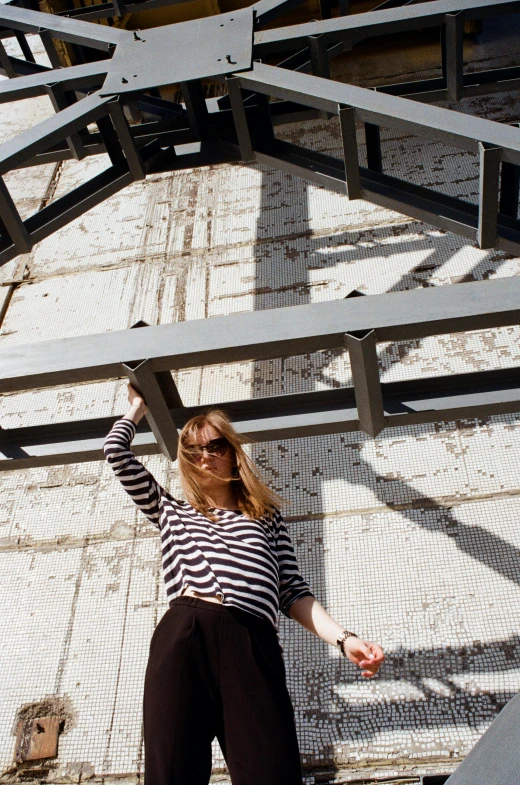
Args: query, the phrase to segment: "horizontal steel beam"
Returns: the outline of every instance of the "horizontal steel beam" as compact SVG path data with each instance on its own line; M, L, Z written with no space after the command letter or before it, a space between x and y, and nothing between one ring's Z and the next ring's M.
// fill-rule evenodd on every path
M520 368L506 371L491 371L382 384L384 427L396 427L468 417L480 417L520 411ZM256 441L265 441L322 435L358 430L359 422L353 388L337 389L230 402L215 401L214 405L230 414L239 433ZM0 431L0 471L103 459L103 442L115 418L99 418L89 420L61 423ZM158 454L161 450L149 427L141 423L133 443L133 449L137 455ZM170 410L170 416L179 429L191 417L207 409L206 405Z
M520 324L520 277L398 292L276 309L276 318L268 311L239 314L97 335L78 337L5 348L0 351L0 392L10 392L122 377L120 362L134 363L148 357L154 372L198 366L287 356L343 346L345 333L374 331L377 342L423 338L427 336Z

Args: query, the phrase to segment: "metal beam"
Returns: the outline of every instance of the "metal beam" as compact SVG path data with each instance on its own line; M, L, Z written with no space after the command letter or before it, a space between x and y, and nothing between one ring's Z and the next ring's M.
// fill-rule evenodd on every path
M19 77L15 80L4 81L0 82L0 103L38 96L46 94L46 86L59 83L64 90L78 89L95 85L97 80L100 85L104 81L110 61L99 61L81 65L51 70L41 73Z
M74 94L72 92L73 100L70 102L70 94L67 96L59 83L54 83L47 86L46 89L48 95L54 108L57 113L63 110L76 101ZM78 132L76 132L65 138L72 156L76 160L82 160L86 155L86 151Z
M382 384L385 426L396 427L466 417L475 417L515 412L520 410L520 368L503 371L489 371ZM229 412L239 433L258 441L305 437L358 430L359 424L353 387L237 401L215 402L214 406ZM87 420L4 430L0 430L0 471L104 459L101 446L115 418L99 418ZM149 427L140 423L132 448L137 455L156 454L161 450ZM179 429L191 417L209 408L205 405L170 410L169 414Z
M162 453L170 460L174 461L177 457L178 433L171 415L163 393L149 360L146 360L136 365L122 364L123 369L135 389L145 399L147 408L146 418Z
M379 375L376 336L374 330L360 333L347 333L345 338L350 360L360 429L369 435L374 437L382 431L385 425L382 391Z
M520 164L520 129L481 118L470 116L435 106L423 105L419 113L416 102L405 98L388 95L352 85L341 84L309 75L285 70L255 62L253 70L236 74L243 88L275 97L292 101L337 115L339 103L355 107L360 120L380 126L397 129L414 135L433 139L470 152L478 153L478 142L503 148L503 160Z
M110 115L130 172L134 180L140 180L145 178L146 174L143 162L131 133L129 125L124 114L122 104L116 99L108 103Z
M11 196L4 182L3 178L0 177L0 216L15 247L18 254L23 253L29 253L32 247L32 243L26 228L18 212Z
M502 149L497 147L489 148L479 143L480 165L479 196L479 217L477 237L480 249L492 248L496 246L500 171L500 163L502 155Z
M445 34L446 48L445 66L446 72L447 94L450 101L458 101L462 98L463 90L463 46L464 24L464 16L462 12L450 13L446 15L446 36Z
M0 174L4 174L11 169L15 168L32 156L44 151L60 140L83 128L108 112L106 105L110 98L102 98L97 94L93 94L68 107L57 114L46 119L15 137L9 140L0 146Z
M11 58L7 53L4 46L2 41L0 39L0 65L5 72L5 75L10 79L17 77L17 74Z
M465 19L480 19L485 17L517 12L520 8L519 0L463 0L432 0L414 5L374 11L267 30L255 32L254 41L254 57L276 52L289 51L303 47L308 36L326 34L328 42L343 40L355 43L363 40L367 37L398 32L408 32L429 27L444 26L446 14L464 12Z
M357 140L356 136L355 109L352 107L340 107L338 109L342 141L345 171L345 176L347 192L349 200L353 200L362 198L363 194L361 187Z
M11 5L0 5L0 22L9 28L23 32L38 33L42 30L48 31L51 36L60 40L107 51L112 46L126 39L130 40L132 36L131 32L119 28L102 25L94 25L88 22L63 18L58 15L39 12Z
M245 163L254 160L254 156L248 124L243 102L242 93L239 79L235 77L226 79L233 117L234 125L237 137L241 158Z
M520 277L509 278L399 292L277 309L275 319L270 311L247 313L109 333L0 349L0 393L115 378L121 375L120 362L131 364L148 357L154 372L202 365L274 358L343 346L345 333L374 330L378 341L405 340L440 334L520 324Z

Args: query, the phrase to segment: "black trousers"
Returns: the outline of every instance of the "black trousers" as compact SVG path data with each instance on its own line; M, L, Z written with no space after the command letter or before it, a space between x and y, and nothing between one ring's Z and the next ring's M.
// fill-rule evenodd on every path
M270 622L243 611L191 597L184 596L175 600L158 625L152 638L145 682L144 707L145 754L145 785L207 785L211 775L211 742L217 736L229 769L233 785L302 785L302 777L292 704L286 686L284 664L276 633Z

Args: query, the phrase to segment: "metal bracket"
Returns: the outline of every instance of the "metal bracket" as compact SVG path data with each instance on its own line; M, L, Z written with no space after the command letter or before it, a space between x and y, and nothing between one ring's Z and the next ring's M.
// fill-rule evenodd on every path
M239 78L235 77L227 78L227 83L232 112L242 160L249 163L255 159L255 155L253 149L248 125L242 98L242 93Z
M169 408L159 381L152 368L151 360L145 360L136 366L125 364L121 364L132 385L146 401L147 411L146 418L162 453L171 461L175 461L177 457L178 433L170 413Z
M385 426L385 421L383 403L376 348L376 334L374 330L367 331L347 333L345 337L346 346L349 353L358 417L361 430L373 437L382 431Z
M493 248L496 244L498 213L500 166L503 150L499 147L490 147L479 142L480 168L479 197L479 211L477 237L480 249Z
M462 98L463 86L463 45L464 23L464 14L461 12L456 13L446 14L446 69L447 91L448 98L454 101L458 101Z
M363 194L361 187L359 163L355 119L355 108L343 106L339 105L338 110L342 139L345 170L346 187L349 200L353 200L362 198Z

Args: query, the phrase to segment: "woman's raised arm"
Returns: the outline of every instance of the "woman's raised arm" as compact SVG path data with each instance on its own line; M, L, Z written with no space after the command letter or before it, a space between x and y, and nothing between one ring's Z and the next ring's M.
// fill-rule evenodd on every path
M108 435L104 444L104 451L106 459L125 490L139 508L153 524L160 528L160 513L159 502L162 490L153 476L139 461L131 449L131 444L136 432L136 426L146 412L145 403L132 386L128 384L128 395L130 407L123 419L117 421Z

